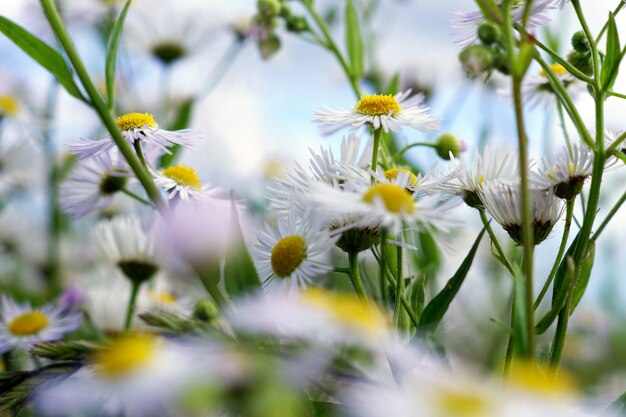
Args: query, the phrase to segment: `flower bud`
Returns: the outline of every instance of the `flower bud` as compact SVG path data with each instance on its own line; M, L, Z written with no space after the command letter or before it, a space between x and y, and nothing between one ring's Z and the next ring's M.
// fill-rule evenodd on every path
M192 316L195 319L206 322L211 322L219 317L219 311L216 305L212 301L208 300L200 300L195 304L194 309Z
M279 0L258 0L257 5L258 13L265 18L270 19L276 17L280 14L281 10L281 4Z
M493 67L494 61L494 53L489 47L482 45L472 45L462 50L459 56L462 66L464 70L470 78L475 78L488 71Z
M455 157L458 157L465 149L464 143L451 133L445 133L438 137L435 143L436 147L437 154L443 159L447 160L451 159L450 154Z
M571 43L575 51L583 53L590 52L590 46L587 38L583 31L578 31L572 36Z
M296 33L307 31L309 28L308 24L305 18L301 16L290 16L286 21L286 27L288 31Z
M593 66L591 58L591 54L588 52L580 52L576 50L571 50L567 57L567 61L571 64L576 68L585 74L591 76L593 73Z
M500 38L501 33L499 27L491 22L485 22L480 25L477 31L478 37L483 44L487 45L491 45L497 42Z

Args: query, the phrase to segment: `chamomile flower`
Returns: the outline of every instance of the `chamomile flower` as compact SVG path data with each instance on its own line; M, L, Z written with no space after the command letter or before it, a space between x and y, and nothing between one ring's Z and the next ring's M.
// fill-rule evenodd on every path
M384 184L394 184L402 187L411 193L431 194L437 192L439 188L440 180L435 178L431 174L432 170L423 175L421 173L415 174L406 168L392 168L385 170L380 168L372 174L376 182Z
M146 154L149 159L155 158L165 153L170 153L168 146L178 145L186 147L190 147L197 142L199 136L196 132L189 130L168 131L160 128L152 115L148 113L128 113L117 118L116 122L124 137L131 144L138 142L142 145ZM78 160L82 160L115 148L115 143L110 135L102 139L96 140L81 139L70 144L70 151Z
M160 171L152 170L153 177L156 185L167 191L169 199L192 200L197 200L212 196L222 191L218 189L210 190L207 186L203 185L195 170L191 167L186 165L179 164L170 166Z
M469 45L477 40L477 29L485 20L482 11L478 10L469 12L455 12L456 19L452 21L452 25L455 30L455 42L464 47ZM556 9L555 0L540 0L533 3L530 13L530 17L527 23L527 29L533 30L550 21L548 14L552 10ZM511 14L513 22L522 22L525 1L515 1L512 6Z
M28 349L35 343L61 339L64 335L77 329L80 325L82 316L80 312L66 309L64 305L47 304L41 307L32 307L27 304L19 304L4 296L0 303L0 353L4 353L14 348Z
M552 109L556 103L556 97L547 75L543 69L536 73L525 77L522 86L522 95L525 105L530 107L539 106L546 110ZM559 64L552 64L551 68L565 88L572 99L576 99L579 94L585 91L584 84L571 75L564 67ZM511 94L510 89L504 89L499 91L502 97L510 98Z
M254 255L254 260L261 278L268 285L272 287L285 287L292 291L305 287L312 283L312 279L332 271L332 265L326 261L327 255L336 242L337 237L331 237L329 232L324 227L324 219L320 217L314 217L311 212L301 218L297 218L295 211L291 210L287 216L278 219L278 227L274 228L267 224L264 229L258 231Z
M449 175L442 179L440 186L441 191L445 193L450 193L461 197L466 204L474 208L482 209L483 205L479 196L483 183L495 180L499 180L505 182L516 181L519 177L517 161L517 157L514 153L507 150L495 150L486 146L482 154L476 149L471 164L464 159L458 160L454 158L451 161L451 169Z
M125 188L131 175L127 166L121 161L108 152L99 154L88 160L80 161L72 174L60 187L60 201L62 209L71 216L77 219L95 211L107 208L110 204L115 194Z
M135 283L139 283L149 280L159 271L162 260L160 251L157 245L153 229L144 227L139 217L129 215L116 217L110 220L103 220L95 227L94 234L103 252L111 263L118 267L128 279Z
M585 182L592 173L594 156L592 151L586 146L580 143L573 144L571 155L567 147L563 147L555 162L552 165L549 161L545 160L542 168L537 172L531 172L531 177L537 187L544 190L554 188L554 195L559 198L570 200L580 193Z
M294 341L303 340L327 346L342 344L378 344L390 339L392 333L389 327L389 323L383 311L374 306L365 306L355 295L335 293L318 288L311 287L301 291L292 292L278 291L266 294L258 294L242 299L226 313L229 322L237 329L246 334L279 336L282 340Z
M165 339L153 334L141 333L132 333L122 335L95 350L82 368L70 375L43 385L38 393L36 406L44 415L53 416L82 415L117 416L168 416L181 415L181 410L176 410L176 400L186 385L192 382L204 372L207 377L211 358L210 349L206 352L188 342L178 342Z
M411 89L394 95L376 94L362 96L351 110L338 110L326 107L316 111L313 121L320 124L322 134L331 134L343 128L355 129L368 124L375 129L381 128L386 132L400 130L404 125L420 131L427 132L440 129L440 119L429 113L429 108L424 105L424 95L418 94L410 97Z
M480 193L480 197L486 209L491 215L508 233L515 242L521 245L523 241L521 206L521 191L519 183L510 184L499 181L491 181L483 185ZM535 245L539 244L546 239L563 212L562 202L554 194L554 189L544 190L530 188L529 189L533 232L534 236L533 240Z

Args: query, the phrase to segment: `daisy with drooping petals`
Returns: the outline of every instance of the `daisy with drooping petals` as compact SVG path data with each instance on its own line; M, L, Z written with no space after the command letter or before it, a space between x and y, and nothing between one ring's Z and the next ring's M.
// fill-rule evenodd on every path
M178 145L186 147L190 147L197 142L199 136L196 132L189 130L169 131L161 129L151 114L147 113L128 113L117 118L116 122L124 137L131 144L138 142L145 148L146 156L150 159L155 158L166 153L170 153L168 146ZM115 143L110 135L100 140L93 140L81 139L70 144L70 151L78 160L82 160L115 148Z
M442 179L439 187L442 192L456 195L462 198L465 203L470 207L480 209L484 208L481 200L479 196L483 183L495 180L507 182L516 181L519 177L517 165L518 158L513 152L506 150L495 150L486 146L482 154L476 149L471 164L464 159L458 160L454 158L451 161L451 169L449 174Z
M324 218L314 216L309 212L300 219L296 218L295 210L291 210L287 216L278 219L278 225L276 229L267 224L264 229L258 231L254 255L254 260L259 272L260 278L274 287L285 287L292 291L305 287L316 277L332 271L333 267L330 263L326 262L327 255L339 237L331 237L329 232L325 228Z
M469 45L477 40L477 30L480 25L485 22L483 11L478 10L469 12L455 12L456 19L452 21L452 25L455 30L455 42L464 47ZM548 14L552 10L556 9L555 0L541 0L533 3L530 13L530 17L527 23L527 29L533 30L550 21ZM514 22L522 22L525 5L525 1L516 1L512 3L511 16Z
M550 164L545 158L543 168L538 172L531 172L531 178L538 188L546 190L553 187L555 196L566 200L570 200L580 193L585 182L592 173L594 156L592 151L586 146L580 143L573 144L571 155L568 147L563 147L554 164Z
M111 153L101 153L88 160L79 162L71 177L60 186L60 201L62 209L73 218L80 218L95 211L104 209L109 206L114 195L125 188L131 176L127 166L117 158L113 157Z
M394 95L375 94L362 96L352 110L337 110L326 107L321 110L316 111L313 121L321 125L322 134L331 134L343 128L355 129L365 125L369 125L376 129L382 128L385 132L400 130L404 125L420 131L427 132L440 129L440 119L429 113L430 109L423 104L424 97L421 93L410 97L411 89Z
M132 283L139 283L149 280L158 272L162 261L160 251L156 243L153 229L144 227L139 217L129 216L119 216L112 219L102 221L95 227L94 234L102 250L112 264L117 266Z
M200 377L211 377L211 364L216 360L211 348L203 349L190 342L180 342L145 333L128 333L120 336L95 350L82 368L72 374L44 384L37 394L36 408L45 416L87 415L110 416L174 416L183 414L181 410L177 410L177 400L186 386Z
M519 183L510 184L499 181L491 181L483 185L480 193L480 197L486 209L491 215L508 233L517 244L523 244L521 208L521 189ZM530 188L532 225L534 237L533 241L536 246L546 239L563 212L562 202L554 194L554 189L544 190Z
M0 304L0 353L4 353L14 348L28 349L35 343L60 339L66 334L78 329L83 315L77 310L68 310L63 304L59 305L49 304L36 308L26 304L18 304L7 297L3 297Z
M166 168L160 171L151 170L156 185L167 191L169 199L192 200L198 200L205 197L209 197L221 192L221 189L210 189L202 183L195 170L191 167L186 165L178 164Z

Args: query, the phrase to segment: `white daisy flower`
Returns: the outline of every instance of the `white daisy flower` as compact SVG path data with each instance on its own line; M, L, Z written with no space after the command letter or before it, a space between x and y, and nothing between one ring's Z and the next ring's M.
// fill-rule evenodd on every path
M427 132L440 129L440 119L429 113L430 109L423 104L424 96L420 94L409 97L411 90L399 93L394 96L381 94L369 95L363 95L351 110L338 110L326 107L315 112L313 121L321 125L322 134L331 134L343 128L355 129L367 124L376 129L382 128L385 132L394 131L399 131L402 126L407 126L420 131Z
M199 136L196 132L189 130L168 131L160 128L150 113L128 113L117 118L116 122L126 140L133 144L138 141L143 146L147 159L152 159L166 153L170 153L168 146L179 145L186 147L190 147L198 141ZM110 135L105 138L98 140L81 139L70 144L70 152L76 156L77 160L82 160L112 149L116 146Z
M519 183L508 184L500 181L492 181L484 184L479 194L485 208L491 215L508 233L517 244L523 244L523 239L521 209L521 191ZM530 188L532 225L534 234L534 244L538 245L546 239L563 212L563 205L561 200L555 197L553 188L548 191Z
M432 194L439 191L441 180L438 179L432 176L433 169L429 170L424 176L421 173L415 174L409 169L405 168L392 168L384 170L379 167L377 171L372 174L376 182L386 184L394 184L402 187L411 193Z
M174 416L182 414L182 410L177 410L177 400L187 386L198 378L209 378L217 372L211 370L219 355L214 355L216 348L196 346L190 342L168 340L153 334L141 333L131 333L120 336L99 348L92 354L86 365L70 375L52 381L42 386L37 394L36 408L44 415L51 416L86 415L111 416Z
M373 305L366 306L353 294L331 292L318 288L310 287L304 290L294 292L278 291L265 294L261 293L239 300L235 306L226 312L227 319L237 330L247 334L279 336L282 340L293 341L304 340L327 346L342 344L356 344L378 345L390 340L393 334L389 325L389 321L384 312Z
M43 179L43 172L40 168L43 164L41 152L30 140L26 138L20 142L14 142L10 144L3 140L0 144L0 194L22 189L32 185L35 185Z
M563 147L555 162L552 165L548 160L544 159L543 166L538 172L534 171L530 173L531 178L537 187L544 190L554 188L554 195L559 198L570 200L580 193L585 181L592 175L594 154L587 146L581 143L575 143L572 148L572 155L567 147Z
M524 78L522 85L522 96L525 105L530 107L539 106L546 110L553 109L556 104L556 96L545 72L542 68L537 74L531 74ZM557 76L572 99L576 99L582 92L586 91L584 83L573 77L561 64L552 64L551 68ZM503 88L498 91L501 97L511 100L511 92L510 88Z
M306 210L306 203L302 201L301 195L306 193L314 182L321 181L330 184L337 179L341 179L348 166L357 170L366 169L371 162L372 148L372 142L371 137L362 148L362 139L352 134L342 139L339 158L335 157L330 147L326 148L320 147L319 154L309 148L311 156L309 167L310 174L297 163L294 169L283 178L277 180L270 188L271 194L269 198L271 209L285 216L294 205L300 214Z
M79 162L71 176L60 185L60 203L63 210L72 217L77 219L95 211L107 208L110 204L114 195L126 186L131 175L126 164L117 158L112 157L110 153L101 153L88 160Z
M211 189L207 186L203 185L195 170L191 167L186 165L179 164L170 166L160 171L151 170L155 184L165 190L168 194L168 199L193 200L200 200L207 197L211 197L223 191L219 189Z
M285 287L292 291L312 283L312 279L332 271L333 266L325 259L339 237L331 237L329 232L325 228L324 218L315 217L309 212L300 219L296 218L295 210L291 210L287 216L278 219L278 227L274 228L267 224L264 229L258 231L256 244L253 257L261 279L268 285L275 287Z
M128 215L116 217L110 220L104 220L95 226L94 234L103 252L112 264L116 265L132 282L139 283L149 280L159 271L162 260L162 256L156 242L153 228L146 228L137 216Z
M507 150L495 150L486 145L482 154L476 148L471 164L464 159L458 160L454 158L451 159L451 168L450 173L441 180L440 189L442 192L456 195L462 198L467 205L474 208L482 209L483 205L479 196L483 183L495 180L506 182L516 181L519 177L518 164L518 157L514 152Z
M617 140L623 135L624 135L624 131L620 130L616 131L607 130L605 133L605 149L608 149ZM622 153L626 154L626 140L622 140L618 146L617 145L617 150L621 151Z
M60 339L66 334L78 329L83 315L75 310L69 310L62 305L47 304L41 307L32 307L26 304L19 304L6 297L2 297L0 305L0 353L4 353L14 348L28 349L35 343Z
M456 43L463 47L467 46L473 43L477 40L477 29L485 20L482 11L477 10L469 12L455 12L456 19L452 21L452 26L455 31L454 35ZM541 0L533 3L530 13L530 17L527 23L527 28L531 31L540 27L551 20L548 15L549 12L556 9L555 0ZM514 1L511 12L512 20L519 23L522 21L524 9L524 1Z

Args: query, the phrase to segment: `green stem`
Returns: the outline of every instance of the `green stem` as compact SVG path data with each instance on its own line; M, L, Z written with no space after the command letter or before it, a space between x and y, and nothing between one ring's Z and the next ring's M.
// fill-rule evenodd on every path
M623 94L612 91L607 91L607 93L610 97L611 96L617 97L622 99L626 99L626 94Z
M605 152L605 155L610 155L626 138L626 131L624 131L608 148Z
M375 171L377 170L377 164L378 156L380 145L380 140L382 132L382 128L379 128L374 131L372 156L371 167L372 170Z
M343 70L350 82L352 88L358 99L362 96L358 84L358 80L352 76L351 71L345 59L339 50L324 19L316 12L313 6L313 1L309 0L302 0L301 2L314 20L321 31L326 41L326 45L331 52L336 56Z
M489 235L493 244L495 247L501 262L509 272L513 276L513 269L499 242L499 241L492 228L484 210L479 210L481 220Z
M148 166L142 149L140 140L136 140L133 142L133 146L135 150L135 152L140 162L145 170L148 170Z
M350 278L356 292L363 305L368 306L369 304L367 295L362 284L362 283L358 267L358 253L354 252L349 252L348 255L349 260L349 264Z
M401 328L401 320L400 316L401 306L401 300L404 295L404 283L402 261L403 263L403 252L401 246L396 246L396 264L397 269L396 274L395 299L394 314L393 316L395 325Z
M127 308L126 318L125 319L124 330L127 331L130 329L133 319L136 303L136 301L141 284L141 283L132 281L131 286L131 292Z
M594 69L594 78L597 83L600 72L600 58L595 40L592 35L580 6L579 0L572 0L571 2L574 8L579 21L584 32L586 36L590 46L592 54L592 58Z
M563 111L563 107L559 101L557 101L557 111L558 113L560 126L566 142L569 155L573 158L573 148L570 137L567 131L564 118Z
M559 314L557 324L548 362L549 368L554 370L558 369L564 348L567 333L568 321L570 314L570 310L574 286L576 281L576 276L578 273L580 261L575 268L574 276L571 277L568 285L565 304Z
M96 111L123 156L145 190L150 199L154 202L156 207L163 212L167 210L160 193L149 174L141 165L141 163L134 154L128 142L123 136L112 115L89 75L84 64L80 58L55 5L53 0L40 0L44 12L59 42L65 51L67 56L91 101L92 106Z
M528 339L528 346L527 353L530 358L534 357L534 322L533 297L533 254L534 248L530 194L528 172L528 141L525 133L521 87L523 74L516 74L516 71L512 71L512 84L518 140L519 156L519 168L521 184L521 208L523 247L524 256L523 267L525 274L525 282L526 286L524 312L525 310ZM517 64L517 59L515 55L512 29L510 0L503 1L504 9L504 30L508 57L511 68L515 68ZM525 34L525 28L522 28L522 33Z
M603 26L601 30L596 38L595 42L597 45L600 41L602 37L608 28L608 20ZM615 17L619 13L624 6L626 6L626 0L621 0L618 6L614 9L613 14Z
M563 233L559 249L553 265L548 277L540 293L534 303L534 310L537 309L551 284L555 276L564 253L567 243L571 226L575 201L575 197L567 202L565 224Z
M392 157L392 161L395 161L394 162L400 157L407 151L412 148L420 146L435 148L438 146L434 143L422 142L417 142L415 143L409 144L404 147L394 155Z
M145 199L129 190L125 188L124 188L120 191L132 198L146 205L151 205L151 202Z
M380 244L380 259L378 260L379 266L379 281L382 304L386 306L390 303L389 302L387 291L387 286L385 277L387 269L386 263L387 263L385 248L384 247L387 233L384 229L381 234L382 236Z
M626 199L626 192L624 192L620 198L616 203L611 209L594 234L591 239L592 241L596 241L604 229L613 217L618 211Z
M535 38L534 42L536 46L543 50L557 63L561 65L566 69L568 73L582 81L589 84L593 84L593 79L582 72L572 65L566 60L563 58L556 52L543 43L536 39Z

